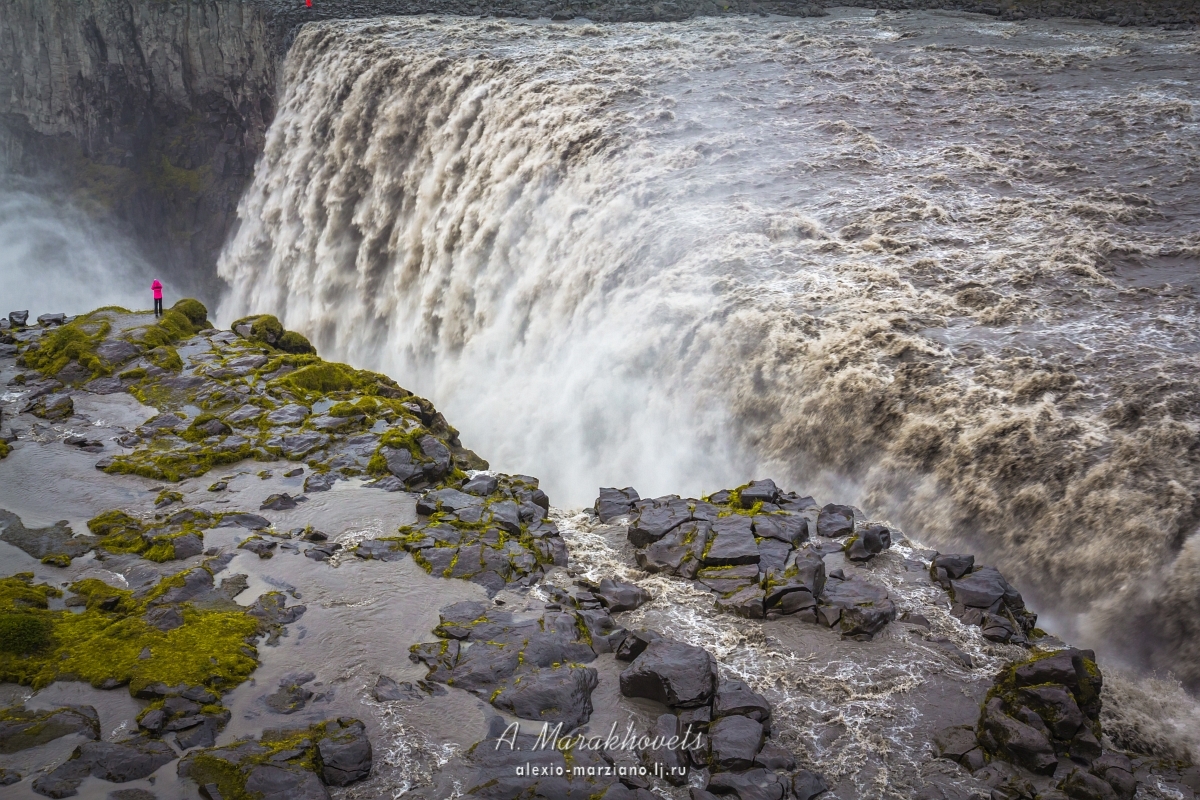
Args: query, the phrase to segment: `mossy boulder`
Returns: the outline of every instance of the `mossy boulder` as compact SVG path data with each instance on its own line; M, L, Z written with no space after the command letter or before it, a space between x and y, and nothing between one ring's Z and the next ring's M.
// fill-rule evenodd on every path
M309 797L327 796L326 786L345 786L367 777L371 770L373 754L363 723L355 719L339 718L305 728L264 731L258 740L244 740L226 746L192 752L182 759L177 773L202 787L213 786L226 800L251 800L273 789L275 795L284 790L288 796Z
M264 344L291 354L314 354L316 351L307 338L301 334L293 331L287 331L279 320L273 315L266 314L246 317L234 322L230 329L245 339Z
M186 317L196 330L202 330L212 327L207 318L207 309L200 301L190 298L186 298L180 300L172 306L172 310L177 311Z
M978 741L989 757L1013 763L1035 773L1052 775L1061 758L1069 758L1079 763L1092 763L1102 756L1102 732L1100 718L1103 678L1092 651L1069 649L1060 651L1037 651L1028 659L1008 665L998 674L984 704L977 728Z
M315 354L316 350L306 337L299 333L292 331L285 331L276 344L277 348L286 352L294 354Z

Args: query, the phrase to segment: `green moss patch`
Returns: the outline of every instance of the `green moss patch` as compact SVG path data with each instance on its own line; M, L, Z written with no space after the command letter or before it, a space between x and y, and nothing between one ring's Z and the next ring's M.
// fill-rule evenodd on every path
M262 631L258 620L239 609L199 608L185 602L177 606L183 623L167 631L149 624L145 616L153 600L170 590L161 586L140 600L127 591L114 588L93 579L72 584L71 605L85 605L82 613L47 609L48 598L62 595L56 588L34 583L28 573L0 580L0 680L41 688L56 680L83 680L104 688L128 683L132 694L150 684L206 686L219 692L234 687L248 678L258 664L253 641ZM162 583L178 585L181 579L177 576Z
M151 561L163 562L198 553L203 539L203 531L218 525L221 517L202 510L188 509L173 514L165 521L142 521L118 510L104 512L88 522L89 530L99 538L96 546L108 552L136 554ZM175 546L182 537L196 536L195 544L188 552L178 553Z
M104 342L111 328L111 323L98 311L77 318L71 322L53 329L23 351L22 355L25 365L47 376L56 376L71 362L77 362L95 377L109 374L110 368L96 353L97 347Z

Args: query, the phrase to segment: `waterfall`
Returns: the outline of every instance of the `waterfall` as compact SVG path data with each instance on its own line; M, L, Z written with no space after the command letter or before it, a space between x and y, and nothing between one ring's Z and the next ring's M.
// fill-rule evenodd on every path
M1183 34L1143 32L1132 50L1118 28L1027 26L932 17L906 28L903 16L836 15L822 20L701 19L660 25L562 25L426 17L307 25L297 37L284 69L282 102L218 271L230 286L219 317L270 310L310 337L325 355L385 371L437 402L471 446L503 470L538 475L558 506L587 504L600 484L693 495L767 476L825 501L854 501L930 547L982 553L1005 571L1062 634L1109 644L1132 662L1200 679L1198 520L1200 516L1200 392L1194 270L1200 189L1188 176L1199 162L1197 63L1179 65ZM1103 67L1103 92L1079 83Z

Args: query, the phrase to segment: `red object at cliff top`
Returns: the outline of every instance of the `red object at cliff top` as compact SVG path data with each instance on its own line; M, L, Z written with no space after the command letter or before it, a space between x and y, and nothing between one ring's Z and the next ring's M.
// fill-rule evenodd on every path
M306 6L308 7L312 7L312 0L306 0Z

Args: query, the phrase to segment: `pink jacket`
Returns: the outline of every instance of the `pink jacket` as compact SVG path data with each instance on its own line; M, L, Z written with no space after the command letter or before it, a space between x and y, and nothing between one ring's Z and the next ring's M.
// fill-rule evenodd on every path
M153 281L151 288L153 293L153 299L162 299L163 295L163 288L161 283L157 279Z

